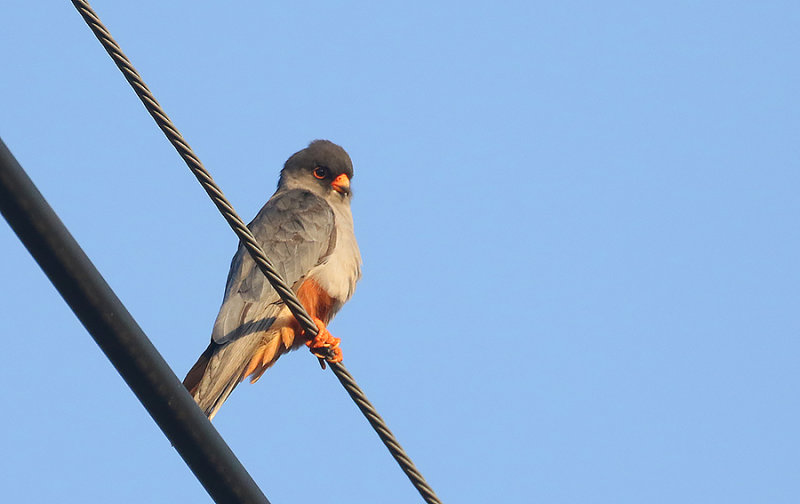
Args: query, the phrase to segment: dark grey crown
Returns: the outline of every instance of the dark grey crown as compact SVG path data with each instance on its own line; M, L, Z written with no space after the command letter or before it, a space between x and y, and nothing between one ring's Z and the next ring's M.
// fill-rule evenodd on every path
M327 168L334 178L344 172L351 180L353 177L353 168L351 160L347 153L343 148L336 144L327 140L315 140L310 143L308 147L295 153L287 160L281 173L281 177L284 178L284 173L291 172L312 171L319 167Z

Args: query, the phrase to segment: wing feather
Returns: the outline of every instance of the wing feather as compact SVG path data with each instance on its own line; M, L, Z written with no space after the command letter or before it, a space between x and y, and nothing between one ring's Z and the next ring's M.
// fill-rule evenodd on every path
M325 200L305 190L296 189L276 193L266 204L248 226L281 276L289 285L294 286L311 269L325 260L332 250L335 243L335 223L333 210ZM223 344L239 338L245 334L267 330L282 307L279 297L241 243L231 264L223 302L212 333L212 342Z

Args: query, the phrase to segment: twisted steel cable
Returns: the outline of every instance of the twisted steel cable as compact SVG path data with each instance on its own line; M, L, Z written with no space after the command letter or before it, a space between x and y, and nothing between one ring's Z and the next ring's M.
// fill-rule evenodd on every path
M282 279L249 229L225 197L222 191L162 108L118 44L87 2L80 0L71 0L73 4L115 63L166 137L175 148L252 257L263 273L307 334L315 336L319 330L294 293ZM342 363L330 363L331 369L407 476L426 502L430 504L442 503L403 449L386 424Z

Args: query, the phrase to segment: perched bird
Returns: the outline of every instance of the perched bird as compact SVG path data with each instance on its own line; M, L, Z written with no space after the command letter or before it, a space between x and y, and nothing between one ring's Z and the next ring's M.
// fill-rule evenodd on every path
M238 384L249 375L253 384L282 354L306 344L317 357L340 361L339 339L331 336L325 327L352 295L361 274L361 257L354 233L350 203L351 199L350 182L353 176L352 162L343 148L327 140L316 140L287 160L280 174L277 190L248 226L281 276L293 290L320 330L316 338L308 338L241 243L231 263L222 305L212 331L211 343L188 373L183 383L210 420Z

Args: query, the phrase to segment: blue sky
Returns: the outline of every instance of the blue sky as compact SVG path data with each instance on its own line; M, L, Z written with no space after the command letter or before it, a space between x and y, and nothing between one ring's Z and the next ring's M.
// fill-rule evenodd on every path
M246 2L225 8L198 2L98 2L92 4L244 219L249 221L272 192L283 160L315 138L328 138L346 147L355 164L353 210L366 273L354 297L332 325L349 368L444 502L795 503L800 496L800 403L797 395L800 313L799 167L800 5L795 2L466 2ZM237 241L69 2L10 2L0 19L0 135L180 378L207 344ZM0 485L9 502L208 502L205 492L6 225L0 225L0 309L3 331ZM240 386L213 422L272 502L415 502L419 498L333 376L304 351L285 356L256 386Z

